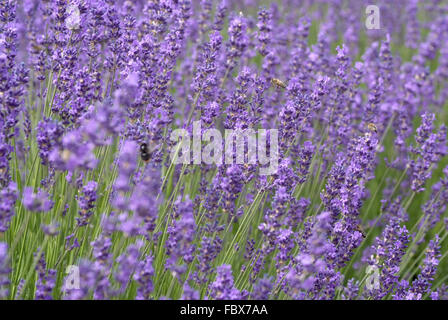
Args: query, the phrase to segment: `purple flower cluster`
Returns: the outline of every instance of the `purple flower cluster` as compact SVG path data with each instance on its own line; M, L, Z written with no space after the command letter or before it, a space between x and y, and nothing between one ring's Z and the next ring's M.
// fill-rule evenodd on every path
M213 283L212 282L209 289L210 291L210 298L221 300L238 300L243 298L242 294L239 290L234 287L234 281L232 273L231 265L222 265L217 268L216 273L217 273L216 278Z
M11 270L10 267L10 260L8 254L8 246L5 242L0 242L0 298L4 299L8 296L9 292L9 283L10 285L9 275Z
M140 260L137 266L136 272L134 274L133 278L139 285L136 298L138 300L146 300L150 299L150 297L154 289L153 279L155 272L153 265L153 256L147 255L144 259Z
M418 276L412 283L408 291L407 291L405 299L422 299L425 294L429 294L431 291L431 284L437 271L437 267L439 263L440 253L439 238L440 237L436 236L435 240L431 240L426 251L425 259L421 268L421 272Z
M36 284L36 288L35 299L40 300L52 300L52 292L54 288L56 281L56 270L53 269L47 270L44 253L40 257L36 266L36 270L38 275L38 279Z
M446 139L447 131L445 125L438 129L436 133L433 133L433 123L435 118L434 114L426 113L422 115L422 124L416 131L415 140L419 147L412 148L412 152L417 155L417 159L410 161L410 166L412 173L411 187L413 191L420 192L424 190L423 186L427 180L431 177L431 173L434 165L438 163L439 159L446 154Z
M318 6L311 1L273 1L260 8L256 1L220 0L160 0L156 1L66 0L23 1L1 0L0 5L0 300L13 294L18 298L55 299L163 299L442 299L448 296L446 282L446 249L448 186L446 110L448 95L448 6L445 1L404 0L400 7L392 1L379 0L381 27L377 31L363 28L368 1L322 0ZM249 143L232 143L224 164L204 161L209 128L221 134L257 132L257 155L240 164L238 151L249 149ZM201 122L200 141L190 143L202 151L201 163L174 163L172 156L176 146L175 132L194 133L196 120ZM262 171L269 165L276 169L266 176ZM273 162L263 163L262 151Z
M47 118L39 122L36 128L36 139L39 149L39 155L43 164L48 164L48 158L51 150L56 147L60 145L62 136L64 132L64 128L61 124L57 122Z
M30 211L37 212L46 212L52 209L53 205L53 201L49 199L48 193L42 190L39 190L38 193L34 193L32 187L25 187L23 194L22 202L25 208Z
M84 226L88 224L89 219L93 213L93 209L94 209L97 198L97 183L94 181L90 181L82 187L81 194L78 198L79 212L80 217L77 220L78 226Z
M183 274L186 270L187 265L191 263L194 259L195 247L192 243L194 239L196 226L195 220L193 214L193 203L189 198L182 202L179 198L175 205L176 207L174 212L172 225L168 227L167 234L168 232L168 238L166 244L166 251L167 257L166 268L178 276ZM185 264L179 264L177 259L181 259Z
M380 286L379 288L373 288L368 293L372 298L381 299L392 292L398 285L400 266L401 261L404 255L409 242L409 233L405 226L401 226L400 219L396 217L392 217L390 223L385 228L381 236L382 237L377 237L375 243L372 248L372 254L368 263L380 272L379 282Z
M4 232L8 230L11 220L15 212L15 205L18 195L17 187L14 182L10 182L10 183L7 187L0 190L0 232Z

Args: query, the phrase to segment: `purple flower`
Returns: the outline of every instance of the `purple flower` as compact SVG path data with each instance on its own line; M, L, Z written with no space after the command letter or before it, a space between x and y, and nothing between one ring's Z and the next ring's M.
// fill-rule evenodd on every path
M425 260L424 258L423 263L421 266L421 272L418 276L412 283L410 288L406 295L406 299L421 299L425 295L431 293L431 284L437 271L437 268L439 264L440 252L440 244L439 246L440 239L438 235L436 235L435 239L430 241L426 251Z
M10 266L10 262L8 254L8 247L7 243L3 242L0 242L0 298L3 299L8 297L9 293L9 286L10 284L9 277L11 270Z
M37 212L45 212L50 211L53 207L53 202L49 198L49 194L43 190L39 189L38 194L34 193L32 187L25 187L23 193L22 202L25 208L30 211Z
M240 291L234 287L234 283L231 266L229 265L221 265L216 270L217 274L216 278L209 288L210 292L210 298L220 300L237 300L242 299L242 295Z
M89 141L97 146L108 145L112 143L113 137L118 135L123 130L124 124L124 116L123 111L120 107L113 104L110 100L107 100L102 104L97 105L96 109L91 116L83 119L81 127L84 136L87 136Z
M241 14L239 15L235 15L230 19L228 31L229 36L229 40L227 44L226 57L226 62L225 60L226 68L226 72L230 72L236 65L238 60L243 54L246 48L248 43L247 28L247 22L244 16Z
M35 299L38 300L52 300L52 293L56 283L56 270L52 269L47 270L45 259L45 256L42 252L40 258L36 266L36 270L38 275L38 279L36 284L36 288Z
M175 205L175 212L173 219L172 225L168 227L168 238L166 242L166 253L168 257L166 263L166 268L172 272L179 276L185 272L187 266L178 263L178 259L182 259L187 264L191 263L194 258L195 247L192 243L195 237L196 225L193 213L193 204L191 200L187 198L185 201L178 199ZM180 219L176 220L177 216Z
M8 186L0 191L0 232L5 232L9 229L10 222L15 212L15 204L18 196L18 192L16 184L14 182L10 182Z
M49 236L53 236L52 237L57 235L60 233L59 228L59 223L55 222L53 222L49 224L42 224L41 227L44 233Z
M79 212L80 217L76 219L79 227L84 226L88 224L89 219L93 213L93 209L94 209L97 198L97 190L98 186L95 181L89 181L86 185L82 187L81 194L82 195L77 198L80 211Z
M304 183L307 179L308 172L309 168L315 149L311 141L305 141L302 148L300 148L299 152L298 171L299 179L299 183Z
M406 30L406 46L413 49L417 48L420 38L420 30L419 23L417 18L418 12L418 0L411 0L406 7L406 17L407 17L406 21L409 21L408 26Z
M197 255L198 267L198 271L194 277L197 282L201 284L206 283L208 279L209 274L213 271L213 267L211 265L212 261L217 257L222 247L222 240L218 235L214 238L210 236L204 236L201 240Z
M130 177L132 177L137 166L138 152L138 145L133 141L124 141L120 154L118 158L118 175L115 181L114 186L114 190L118 193L113 201L114 205L119 209L124 210L127 206L128 199L125 194L130 190Z
M224 210L232 216L235 214L235 200L238 198L239 194L242 190L244 183L244 178L241 167L237 164L233 164L228 167L225 175L222 179L220 186L221 190L224 192L222 201Z
M69 236L65 237L65 249L68 251L70 251L74 249L74 248L78 248L80 246L78 240L75 236L74 234L70 234ZM73 242L72 240L73 238Z
M380 287L369 290L368 295L375 299L381 299L394 290L398 286L400 266L403 257L409 242L409 233L405 226L401 226L401 220L396 217L392 217L382 233L382 235L376 238L375 243L372 247L372 254L369 260L369 265L373 266L378 269L380 273L379 280Z
M435 119L435 114L426 113L422 115L422 124L417 130L415 139L417 143L417 147L410 148L412 152L418 156L415 160L411 160L409 164L412 174L411 189L416 192L420 192L424 190L424 185L427 179L431 177L433 166L438 162L440 158L446 154L446 126L441 126L436 134L431 132L434 130L433 123Z
M42 164L48 164L48 158L51 152L56 146L60 146L61 142L61 138L64 132L63 126L58 122L49 118L45 118L38 123L36 130L36 139L39 149L39 155L41 158Z
M102 234L95 240L90 244L93 248L93 255L95 259L91 267L93 272L95 272L95 284L92 289L94 293L93 298L97 300L110 299L113 294L109 278L110 278L113 261L111 252L112 242L109 236Z
M268 6L257 7L258 0L199 0L116 1L108 0L0 0L0 239L7 242L0 244L0 298L9 297L14 286L16 299L35 294L35 298L100 299L210 299L443 299L448 296L441 265L444 232L447 228L448 168L441 173L447 151L444 115L448 93L448 22L446 1L408 0L402 8L394 0L381 2L381 30L361 32L365 1L325 1L325 10L316 9L311 1L274 1ZM241 165L235 151L242 145L233 146L225 164L172 165L170 154L175 144L172 133L182 128L191 133L193 120L201 120L204 135L207 129L238 130L237 136L264 129L271 139L278 132L279 141L266 141L265 152L272 159L276 151L275 173L266 176L260 153ZM37 277L27 277L16 255L25 240L38 242L44 238L48 250L60 245L57 255L45 257L60 270L48 269L43 254L37 262ZM371 267L378 271L379 287L364 286ZM22 250L20 259L30 262L32 253ZM68 264L75 264L67 277L61 275ZM139 149L144 142L148 147L147 155ZM19 266L12 279L11 266ZM34 217L31 211L49 213ZM407 231L409 226L418 231L413 235ZM12 239L21 234L29 239Z
M67 300L80 300L89 298L89 297L96 288L98 284L100 276L100 273L97 266L93 263L87 260L82 259L79 263L78 268L74 268L67 276L64 280L62 290L64 294L63 298ZM79 276L79 279L76 278Z
M341 274L335 267L334 259L336 252L335 246L327 237L331 230L331 212L324 212L316 217L315 221L310 222L308 235L305 237L302 252L295 257L294 262L294 267L287 271L284 289L295 299L334 299L336 288L341 284Z
M216 71L217 71L219 53L222 42L222 37L219 32L215 32L210 35L210 41L205 45L201 54L201 61L194 78L193 87L196 95L198 95L198 102L201 104L207 101L213 101L216 94L216 89L218 82ZM206 123L210 125L210 120L205 117Z
M2 187L7 186L10 180L9 171L9 166L10 156L13 149L7 142L3 134L0 131L0 186ZM0 124L3 125L2 119L0 117Z
M140 248L143 244L141 242L134 245L129 245L125 253L121 255L117 258L117 262L118 268L114 273L114 277L119 285L119 294L124 293L128 285L132 279L132 277L137 267L140 260Z
M217 31L221 31L223 27L225 17L227 13L228 5L227 0L221 0L216 10L214 24L213 29Z
M263 278L259 279L255 285L252 293L250 296L251 299L256 300L268 300L273 288L273 283L274 285L272 278L266 276Z
M84 141L82 138L82 130L75 130L67 133L62 139L62 146L58 148L54 148L50 153L49 158L50 161L57 169L62 170L74 171L77 169L91 169L95 168L98 162L93 152L94 147L93 143Z
M359 294L360 289L360 285L359 282L352 278L348 281L346 286L344 288L343 299L348 300L350 300L363 299L361 295L361 298Z
M258 33L258 41L257 48L262 56L266 56L268 53L267 47L268 47L271 39L272 23L272 18L271 13L267 10L263 8L258 13L258 21L257 26L259 30Z
M148 232L152 232L155 227L155 221L157 217L158 207L162 200L162 197L156 199L160 192L161 182L160 173L158 169L150 166L146 166L140 180L134 189L130 198L129 209L139 216L138 217L143 219L145 223L145 230Z
M150 296L154 289L153 280L154 274L153 261L153 257L148 254L145 258L138 263L136 272L135 272L133 277L138 283L137 293L136 300L149 300Z
M181 300L199 300L199 292L196 290L192 288L186 283L185 283L183 287L183 291L182 295Z

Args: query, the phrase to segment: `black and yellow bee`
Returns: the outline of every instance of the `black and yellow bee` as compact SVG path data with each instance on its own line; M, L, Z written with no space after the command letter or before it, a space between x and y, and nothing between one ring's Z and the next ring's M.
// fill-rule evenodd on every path
M275 78L274 77L271 81L271 83L277 86L278 87L285 89L287 88L287 86L284 82L279 79Z
M146 162L150 160L151 157L148 151L148 148L147 143L142 143L140 146L140 153L142 160Z
M377 133L377 128L375 124L373 123L368 123L368 129L373 132Z
M147 162L150 161L156 148L156 146L152 143L147 143L145 142L140 145L140 155L143 161Z
M31 46L35 53L36 52L40 52L44 50L45 48L41 45L36 44L38 43L32 43Z
M366 234L363 227L361 225L357 225L356 228L357 231L360 232L363 238L366 238Z

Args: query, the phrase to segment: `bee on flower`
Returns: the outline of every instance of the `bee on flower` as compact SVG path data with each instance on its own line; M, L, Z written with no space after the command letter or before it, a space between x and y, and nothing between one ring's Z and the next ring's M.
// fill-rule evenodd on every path
M148 143L145 142L140 145L140 154L143 161L147 163L148 162L150 161L155 151L157 146L153 143L152 142Z
M287 86L284 82L279 79L275 78L274 77L271 81L272 84L280 88L286 89L287 87Z
M370 131L373 132L377 133L377 128L375 124L373 123L368 123L368 124L367 126Z

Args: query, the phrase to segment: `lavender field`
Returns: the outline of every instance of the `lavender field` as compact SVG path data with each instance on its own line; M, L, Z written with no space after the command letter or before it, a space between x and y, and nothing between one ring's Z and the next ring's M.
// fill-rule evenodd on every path
M36 299L241 300L390 300L448 299L448 151L447 144L448 102L448 1L294 0L271 1L239 0L0 0L0 300Z

